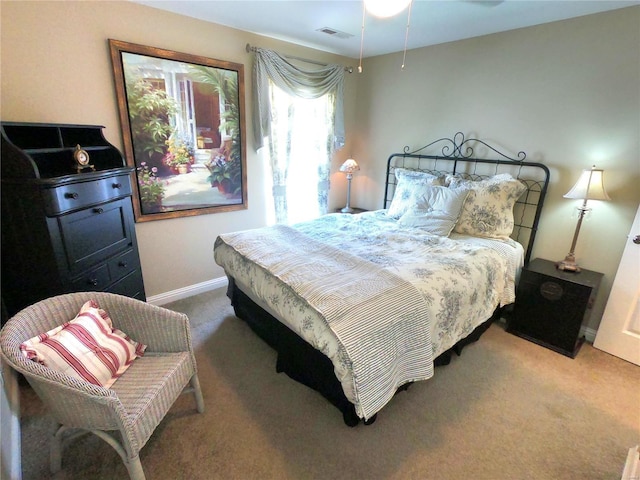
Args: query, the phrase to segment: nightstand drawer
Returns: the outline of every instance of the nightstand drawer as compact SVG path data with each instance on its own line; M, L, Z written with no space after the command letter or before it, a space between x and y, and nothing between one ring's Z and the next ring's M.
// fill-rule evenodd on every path
M518 288L521 291L536 297L540 302L552 305L558 302L570 304L587 302L593 290L592 288L557 279L551 278L545 275L532 272L523 272Z

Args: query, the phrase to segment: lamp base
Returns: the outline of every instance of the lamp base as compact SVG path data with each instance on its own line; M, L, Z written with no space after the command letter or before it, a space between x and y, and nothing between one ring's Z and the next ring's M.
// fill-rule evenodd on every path
M575 260L575 256L571 254L568 254L563 261L556 262L556 267L557 269L569 272L578 273L582 270L577 264Z
M341 209L342 214L343 213L353 213L354 211L354 209L348 206L347 206Z

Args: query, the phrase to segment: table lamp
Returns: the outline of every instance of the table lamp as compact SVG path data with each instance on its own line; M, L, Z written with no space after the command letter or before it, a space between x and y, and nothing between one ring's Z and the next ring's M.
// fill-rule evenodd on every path
M353 176L353 172L360 170L359 166L354 159L348 159L341 165L340 170L341 172L345 172L348 184L347 187L347 195L346 206L340 210L343 213L353 213L353 209L350 205L350 199L351 181Z
M558 269L571 272L580 272L580 268L575 260L575 249L579 233L584 216L590 209L587 205L587 200L611 200L606 192L603 181L603 170L596 169L595 165L589 170L584 170L577 182L569 192L564 195L564 198L577 199L582 199L583 203L578 209L579 215L570 250L564 260L556 263Z

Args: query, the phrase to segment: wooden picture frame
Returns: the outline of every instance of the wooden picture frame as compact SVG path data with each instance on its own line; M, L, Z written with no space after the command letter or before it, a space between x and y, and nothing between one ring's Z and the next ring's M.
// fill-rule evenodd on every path
M220 60L110 39L109 43L127 164L135 169L133 204L136 222L156 220L247 209L246 152L246 133L244 113L244 65Z

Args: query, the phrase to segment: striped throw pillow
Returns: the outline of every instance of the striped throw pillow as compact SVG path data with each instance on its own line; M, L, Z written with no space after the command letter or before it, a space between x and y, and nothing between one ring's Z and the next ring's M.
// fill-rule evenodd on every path
M37 362L45 366L75 378L108 388L121 376L136 358L144 354L146 346L131 339L123 332L113 327L112 321L106 311L100 308L96 301L90 300L84 304L76 317L72 320L22 343L20 347L26 358Z

